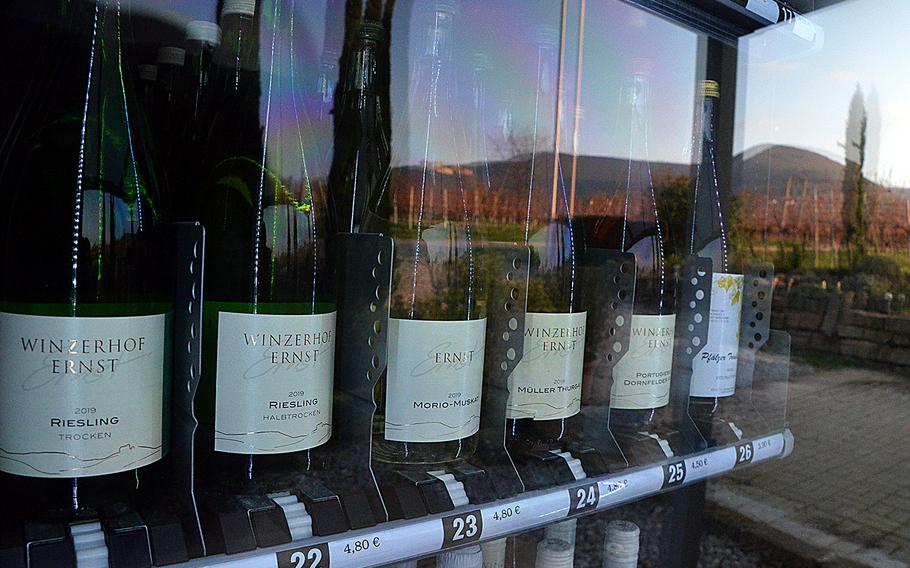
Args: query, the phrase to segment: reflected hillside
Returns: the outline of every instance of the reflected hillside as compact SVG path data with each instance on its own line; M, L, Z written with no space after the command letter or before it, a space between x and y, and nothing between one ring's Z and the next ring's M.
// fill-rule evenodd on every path
M836 257L844 241L842 213L845 166L820 152L788 146L766 145L748 150L734 157L734 234L757 257L767 247L779 247L781 243L800 243L804 248ZM431 174L441 176L461 176L466 206L492 231L491 238L518 239L525 221L531 165L530 154L489 163L492 191L482 183L481 164L437 167ZM560 155L564 183L533 196L535 206L532 211L555 211L562 217L570 203L575 219L590 219L608 215L621 217L628 164L626 159L611 157L579 156L574 164L576 173L574 187L570 175L573 165L571 155ZM910 237L910 189L897 187L864 178L867 191L865 196L872 250L880 252L905 248ZM686 215L677 210L687 210L689 163L651 162L652 177L663 209L667 209L671 224L684 223ZM420 166L397 167L394 179L409 180L410 188L397 188L392 217L415 215L420 196ZM434 196L431 192L427 199L460 200L456 195ZM537 159L552 165L553 153L538 155ZM671 226L671 239L685 228Z

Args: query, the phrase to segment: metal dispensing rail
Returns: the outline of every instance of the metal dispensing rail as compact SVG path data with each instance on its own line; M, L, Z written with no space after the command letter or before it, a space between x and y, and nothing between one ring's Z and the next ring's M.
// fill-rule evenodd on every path
M360 568L382 565L433 554L449 548L501 538L563 520L604 510L721 475L753 464L787 457L793 452L794 438L789 428L772 434L726 446L598 477L583 479L575 483L527 493L512 498L480 505L467 504L444 513L416 519L393 521L375 527L324 537L316 537L230 556L223 555L201 558L178 565L188 568L214 567L227 568Z

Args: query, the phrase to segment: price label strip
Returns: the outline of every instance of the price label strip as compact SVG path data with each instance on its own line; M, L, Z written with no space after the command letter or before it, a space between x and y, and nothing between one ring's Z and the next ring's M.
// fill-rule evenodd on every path
M758 462L780 456L784 450L784 437L783 432L766 437L756 439L752 441L753 453L752 461Z
M554 491L537 495L531 498L520 499L507 504L492 504L482 509L483 529L482 538L487 539L495 538L524 530L531 525L554 522L564 518L569 507L569 501L564 491Z
M619 474L581 485L533 494L513 500L434 519L430 518L352 534L334 541L310 544L273 553L264 551L222 560L218 565L236 568L263 567L264 553L279 568L358 568L368 565L379 565L397 562L404 558L432 554L436 551L501 537L598 509L604 509L729 471L736 468L782 456L785 448L785 433L775 434L664 463L659 467L649 467Z
M626 502L633 501L647 495L658 493L663 485L663 473L661 469L653 467L625 474L620 477L612 478L600 481L600 496L599 509L605 509Z
M330 555L327 543L320 543L279 552L276 554L277 560L278 568L330 568Z

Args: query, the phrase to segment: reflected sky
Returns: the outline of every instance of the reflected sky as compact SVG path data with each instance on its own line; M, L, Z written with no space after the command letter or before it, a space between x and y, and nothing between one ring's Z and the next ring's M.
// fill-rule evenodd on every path
M907 36L910 25L910 2L880 2L873 0L852 0L812 13L808 19L823 30L824 39L813 44L795 39L787 26L776 26L751 35L740 42L740 56L735 153L766 144L788 145L811 149L843 164L847 109L858 84L863 91L869 116L866 176L887 185L910 186L910 77L910 64L906 58Z
M632 61L637 58L646 59L651 63L650 138L650 160L683 163L689 162L696 84L698 34L619 0L587 1L584 54L582 72L583 83L581 100L582 118L579 134L579 153L585 155L608 156L628 156L628 135L616 127L619 123L621 86L632 74Z

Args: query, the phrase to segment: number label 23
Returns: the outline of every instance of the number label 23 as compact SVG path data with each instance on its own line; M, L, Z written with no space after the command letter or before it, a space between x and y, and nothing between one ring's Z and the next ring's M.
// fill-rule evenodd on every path
M483 528L482 514L478 509L460 514L444 517L442 519L444 535L442 548L448 548L474 542L480 539Z

